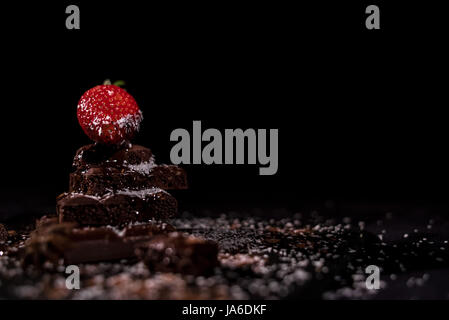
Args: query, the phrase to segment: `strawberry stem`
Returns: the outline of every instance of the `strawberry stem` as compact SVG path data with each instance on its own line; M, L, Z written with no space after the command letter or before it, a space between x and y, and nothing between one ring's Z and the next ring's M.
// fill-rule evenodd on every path
M121 80L118 80L114 82L113 85L120 87L125 86L125 81Z
M103 85L114 85L120 87L126 86L125 85L125 81L121 80L118 80L113 83L112 83L110 79L106 79L103 83Z

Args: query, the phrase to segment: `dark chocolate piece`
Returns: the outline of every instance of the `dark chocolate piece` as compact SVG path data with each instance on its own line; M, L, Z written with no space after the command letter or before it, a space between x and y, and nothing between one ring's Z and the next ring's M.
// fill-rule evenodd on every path
M99 197L75 193L68 193L63 195L57 202L57 211L60 222L76 222L82 225L121 225L137 221L144 222L153 219L166 219L174 216L177 212L177 202L175 198L162 189L155 188L136 191L120 191Z
M168 190L175 190L186 189L188 188L187 177L185 170L175 165L169 165L161 164L163 165L158 165L152 169L149 175L149 178L155 186L159 186L161 189Z
M6 241L8 237L8 233L6 228L5 228L3 224L0 224L0 242Z
M70 239L73 244L70 248L64 252L64 260L65 264L73 264L91 262L107 261L134 258L136 257L136 246L141 243L149 240L156 235L175 230L172 226L166 224L146 223L147 224L131 225L121 230L104 227L74 229L70 235Z
M74 223L58 223L53 220L46 220L45 223L39 223L39 227L33 232L31 237L26 243L24 259L23 261L25 265L34 265L38 267L44 265L47 261L56 264L62 260L66 264L73 264L90 262L109 261L123 259L135 258L136 254L135 250L137 245L159 234L174 231L173 227L167 224L154 222L142 224L133 224L120 229L109 227L90 227L78 228Z
M137 251L138 256L142 259L151 271L162 272L170 272L197 275L207 275L212 273L214 268L218 265L218 247L215 242L192 236L185 236L177 232L166 235L155 236L153 239L139 247Z
M73 161L73 168L78 169L85 168L91 166L112 166L133 165L137 165L146 162L152 162L153 160L151 150L142 146L128 143L119 146L111 145L105 145L97 143L86 145L78 149Z
M64 252L70 248L72 244L68 236L75 226L73 223L53 223L51 224L39 224L40 228L37 229L32 233L30 238L26 241L24 253L22 262L24 266L31 265L36 267L40 267L46 264L47 262L57 264L63 256Z
M78 170L70 174L69 192L83 193L89 195L102 195L112 191L127 189L134 190L145 189L155 187L166 190L175 189L187 189L187 180L185 171L180 167L173 165L161 165L152 167L147 174L135 171L109 167L93 167L83 170Z

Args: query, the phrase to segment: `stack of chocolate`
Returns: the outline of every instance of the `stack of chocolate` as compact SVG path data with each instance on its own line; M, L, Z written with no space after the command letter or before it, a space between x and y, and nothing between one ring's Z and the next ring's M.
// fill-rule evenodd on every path
M108 84L91 88L82 96L77 109L78 120L83 130L95 143L84 146L77 151L73 163L73 171L70 175L69 191L59 196L57 200L57 217L45 217L38 221L34 231L25 248L24 263L40 266L48 262L55 264L62 261L67 264L135 258L139 258L146 263L150 270L165 272L176 272L194 274L204 274L211 271L217 263L218 248L216 243L178 233L165 220L177 214L177 200L166 190L187 189L186 172L175 165L157 165L150 149L137 145L132 145L129 141L139 129L142 114L133 97L124 90L116 86Z
M187 181L185 171L176 165L156 165L154 158L150 149L137 145L127 144L119 146L111 146L99 144L86 145L78 150L73 161L73 171L70 175L69 192L61 195L57 202L57 211L60 222L75 222L81 225L99 226L106 225L123 225L132 222L143 222L154 219L166 219L174 216L177 211L177 200L165 190L187 189Z
M74 171L70 174L69 192L61 195L57 201L57 217L44 217L37 221L36 229L27 244L25 255L25 264L42 265L47 262L58 263L62 259L65 264L72 264L134 258L141 259L152 271L169 272L203 275L211 272L217 264L218 247L216 243L179 233L164 220L175 215L177 211L177 200L165 190L187 189L186 171L174 165L157 165L150 149L137 145L111 146L92 143L81 148L76 153L73 164Z

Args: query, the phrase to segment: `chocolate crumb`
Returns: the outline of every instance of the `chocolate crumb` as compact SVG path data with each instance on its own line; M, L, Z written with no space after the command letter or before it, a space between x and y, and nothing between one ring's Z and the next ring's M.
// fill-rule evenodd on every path
M4 225L2 224L0 224L0 242L5 241L7 240L8 236L8 232Z

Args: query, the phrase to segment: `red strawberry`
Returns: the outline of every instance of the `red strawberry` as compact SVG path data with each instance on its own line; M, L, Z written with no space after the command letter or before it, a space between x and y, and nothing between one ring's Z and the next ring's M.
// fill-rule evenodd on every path
M108 144L118 144L123 142L132 138L139 129L143 116L135 100L130 94L120 87L113 85L99 85L90 89L83 94L78 104L77 111L78 120L83 130L89 138L97 142Z

